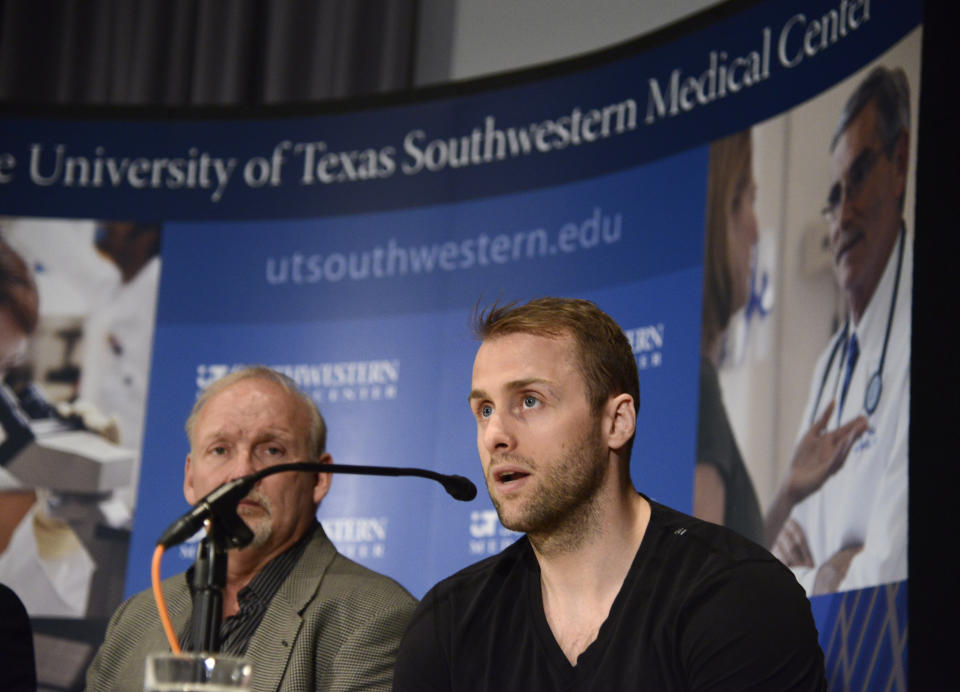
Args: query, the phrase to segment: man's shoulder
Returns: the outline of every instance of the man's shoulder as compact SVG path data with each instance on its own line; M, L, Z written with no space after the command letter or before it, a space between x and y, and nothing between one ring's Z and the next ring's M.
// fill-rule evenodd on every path
M105 636L87 673L87 690L114 689L132 689L129 681L136 680L142 683L143 657L150 651L163 650L167 644L158 613L158 606L153 593L149 588L129 597L118 606L110 619ZM183 626L190 614L191 602L185 574L180 573L163 580L162 587L167 609L176 629Z
M644 630L657 645L650 648L671 653L665 659L682 661L683 675L691 688L790 689L819 689L822 684L822 657L808 599L791 572L763 548L724 526L710 524L652 502L651 540L642 569L646 578L633 578L630 603L642 608ZM624 618L624 629L632 625Z
M153 636L160 632L159 607L152 589L148 588L129 596L114 611L109 622L105 647L111 643L126 647L130 641L140 641ZM192 606L192 601L185 572L181 572L165 579L160 583L164 597L165 609L177 627L189 616Z
M424 596L419 606L420 613L442 610L446 617L457 619L463 618L470 619L481 612L485 617L490 615L505 593L510 595L511 603L517 598L517 591L525 582L525 575L536 566L527 537L523 536L499 553L471 564L436 583Z
M656 554L660 569L668 569L692 589L704 584L757 571L778 575L789 582L795 580L790 572L764 548L729 528L701 520L661 504L650 501L652 511L650 523L642 548L647 555Z
M355 594L376 594L385 599L392 599L403 601L416 602L403 586L390 577L365 566L337 552L324 576L324 581L339 591Z
M157 615L157 601L152 588L146 588L128 597L117 607L112 619L116 620L142 617L145 612L149 619L155 620ZM190 594L186 572L181 572L162 580L161 587L167 609L172 610L179 606L185 598L189 604Z
M526 600L524 594L529 575L537 569L527 537L523 536L501 552L472 564L441 580L426 593L415 612L402 644L398 665L401 679L420 679L426 673L436 673L437 657L458 656L454 652L476 651L492 632L508 632L511 637L518 636L517 629L530 625L524 614L529 611L521 606ZM444 689L443 684L435 682L420 689ZM473 654L467 654L471 662Z
M324 602L338 601L350 607L366 604L385 607L395 604L401 607L412 607L416 601L403 586L391 578L362 565L339 553L322 528L318 523L304 553L291 575L292 582L287 590L293 600L313 598L314 591L318 588Z
M661 543L661 549L695 552L723 561L756 560L776 560L767 550L733 530L727 527L702 520L649 499L651 507L651 518L648 530L652 542Z
M525 570L530 564L527 559L533 554L527 536L521 536L518 540L500 552L469 565L440 581L429 591L438 595L446 595L462 592L472 592L480 589L493 587L516 576L519 570Z

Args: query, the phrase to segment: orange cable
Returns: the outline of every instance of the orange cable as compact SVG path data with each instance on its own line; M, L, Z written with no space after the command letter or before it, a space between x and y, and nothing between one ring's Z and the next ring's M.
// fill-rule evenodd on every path
M161 559L164 551L164 547L158 544L153 555L151 574L153 591L162 625L173 653L178 654L181 652L180 646L172 625L167 609L161 587L160 570Z

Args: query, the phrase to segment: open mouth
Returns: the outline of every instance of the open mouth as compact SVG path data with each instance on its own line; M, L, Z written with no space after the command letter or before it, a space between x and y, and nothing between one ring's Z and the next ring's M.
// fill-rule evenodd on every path
M495 473L495 477L498 483L508 484L529 476L529 474L525 472L517 470L506 470Z

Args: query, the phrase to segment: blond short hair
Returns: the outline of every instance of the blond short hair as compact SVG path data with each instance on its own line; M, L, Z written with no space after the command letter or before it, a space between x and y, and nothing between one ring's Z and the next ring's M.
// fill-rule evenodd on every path
M325 452L326 440L326 424L317 406L310 397L298 388L294 380L282 373L262 365L255 365L240 368L213 382L200 393L185 424L186 433L192 448L194 426L202 408L213 396L239 381L250 379L260 379L274 382L300 401L307 411L311 422L308 434L308 447L314 459L318 459Z

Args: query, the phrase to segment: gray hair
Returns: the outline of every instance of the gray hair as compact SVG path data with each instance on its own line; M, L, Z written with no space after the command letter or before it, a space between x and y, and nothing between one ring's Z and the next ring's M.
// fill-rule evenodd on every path
M299 389L294 381L286 375L262 365L254 365L240 368L213 382L200 393L185 424L186 433L192 448L193 440L193 430L200 411L210 398L238 381L249 379L262 379L276 383L288 393L298 399L306 409L311 421L309 433L308 448L311 452L313 459L318 459L325 452L326 438L326 424L313 399Z
M883 66L878 66L861 82L846 103L830 144L830 151L833 152L840 138L852 122L869 103L876 103L878 118L878 135L883 143L884 150L888 158L892 156L898 137L902 131L909 131L910 123L910 98L909 87L906 76L902 68L891 69Z

